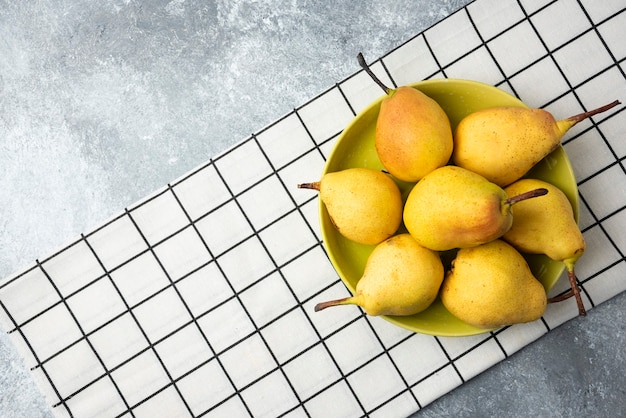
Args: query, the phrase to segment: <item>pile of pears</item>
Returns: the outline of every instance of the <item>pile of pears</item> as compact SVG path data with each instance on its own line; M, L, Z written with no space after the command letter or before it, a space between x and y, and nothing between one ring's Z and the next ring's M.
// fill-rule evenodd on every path
M318 191L332 224L341 235L354 242L374 247L367 259L363 273L351 297L317 303L316 312L331 306L357 304L369 315L414 315L427 309L438 297L449 312L463 322L486 330L537 320L544 314L547 304L575 297L580 316L586 313L575 275L575 264L585 251L586 245L567 196L557 187L543 180L524 177L535 165L559 146L563 137L576 123L620 104L618 100L594 110L560 120L545 110L516 107L496 107L475 111L464 117L453 130L447 114L436 101L410 85L389 89L373 74L360 53L359 64L385 92L376 121L375 148L384 170L361 167L349 168L323 175L318 181L297 186ZM548 299L543 285L533 274L523 254L542 254L565 265L571 290L558 297ZM411 183L408 195L402 196L398 182Z

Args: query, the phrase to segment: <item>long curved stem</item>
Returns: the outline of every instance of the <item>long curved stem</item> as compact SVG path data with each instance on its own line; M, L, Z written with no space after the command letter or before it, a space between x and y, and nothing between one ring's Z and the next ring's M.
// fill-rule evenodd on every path
M571 289L565 293L561 295L546 299L548 303L555 303L563 301L568 299L574 296L574 291Z
M562 120L557 120L557 125L558 129L561 133L563 135L570 129L575 125L583 120L595 115L606 111L622 103L618 100L615 101L595 109L572 116Z
M586 316L586 311L582 299L579 288L576 282L576 279L574 269L568 266L568 279L570 283L571 288L576 299L577 304L580 316Z
M595 115L606 111L622 103L618 100L615 101L595 109L572 116L566 119L571 122L576 123Z
M570 283L570 290L562 295L556 296L548 299L548 303L555 303L563 301L568 299L574 296L576 300L580 316L586 316L586 310L584 306L580 292L580 289L577 284L574 269L568 266L568 279Z
M363 69L376 83L376 84L380 86L386 94L389 94L390 90L371 70L367 64L364 57L362 53L358 52L357 59L360 65Z

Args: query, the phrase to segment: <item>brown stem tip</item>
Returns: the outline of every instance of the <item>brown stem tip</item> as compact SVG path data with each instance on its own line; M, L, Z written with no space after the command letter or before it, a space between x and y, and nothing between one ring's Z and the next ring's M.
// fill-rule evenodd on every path
M585 119L600 113L602 113L622 103L618 100L614 101L601 107L569 117L567 120L572 122L577 123Z
M509 197L505 202L510 205L512 205L521 201L536 197L542 196L547 194L548 190L544 188L537 188L539 189L534 189L515 196Z
M561 295L550 298L546 301L549 303L555 303L563 301L568 299L574 296L576 300L580 316L586 316L586 310L583 303L580 291L580 289L577 285L575 275L573 270L568 269L568 279L570 283L570 290Z
M329 307L343 304L351 298L348 297L324 302L319 303L315 305L314 309L315 313Z
M320 189L320 182L310 182L308 183L302 183L297 185L298 188L305 189L310 189L319 191Z
M568 279L570 283L570 286L572 290L576 300L580 316L586 316L586 311L582 299L581 295L580 290L577 284L574 270L572 268L568 268Z
M390 90L372 71L367 64L363 55L360 51L357 56L357 59L361 67L374 81L377 85L381 87L385 93L385 94L389 94Z
M570 290L561 295L555 296L547 299L548 304L549 303L557 303L568 299L574 296L574 291L570 289Z

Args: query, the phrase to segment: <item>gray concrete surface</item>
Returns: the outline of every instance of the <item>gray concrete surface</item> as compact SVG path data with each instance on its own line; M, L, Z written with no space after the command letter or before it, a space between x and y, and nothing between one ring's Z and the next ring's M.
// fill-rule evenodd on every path
M62 246L74 237L293 109L358 69L355 54L363 50L368 57L377 57L467 4L468 0L338 1L273 0L261 1L134 0L19 2L0 0L0 164L4 186L0 190L0 279ZM545 417L593 416L623 416L626 381L624 294L591 311L587 317L575 319L417 413L420 417L540 416ZM4 333L0 335L0 417L47 417L51 415Z

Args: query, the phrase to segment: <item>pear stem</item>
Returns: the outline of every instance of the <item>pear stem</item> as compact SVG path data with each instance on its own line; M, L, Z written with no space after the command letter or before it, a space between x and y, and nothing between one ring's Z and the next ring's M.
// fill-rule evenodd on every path
M297 185L298 188L306 189L310 189L319 191L320 189L320 182L310 182L308 183L302 183Z
M357 56L357 61L358 59L359 64L366 73L375 81L377 85L381 87L386 94L389 94L391 89L388 88L372 71L367 64L363 55L360 51Z
M574 296L574 291L571 289L565 293L561 295L546 299L548 303L555 303L563 301L568 299Z
M548 190L544 188L537 188L539 189L534 189L515 196L510 197L506 199L505 204L512 205L521 201L536 197L542 196L547 194Z
M596 109L578 114L567 118L566 120L571 123L575 124L585 119L595 115L606 111L622 103L618 99L608 104L600 107Z
M320 311L329 307L343 304L347 303L350 298L351 300L351 297L345 297L347 298L343 298L324 302L319 303L315 305L314 310L316 312Z
M586 311L582 299L579 288L576 282L576 278L575 273L573 267L568 266L567 271L568 269L568 279L570 283L570 286L576 299L577 304L580 316L586 316Z
M548 303L555 303L563 301L570 298L573 296L577 299L576 300L580 316L586 316L586 310L584 306L580 292L580 289L577 284L575 274L573 268L568 267L568 279L570 283L570 290L562 295L553 297L548 299Z

